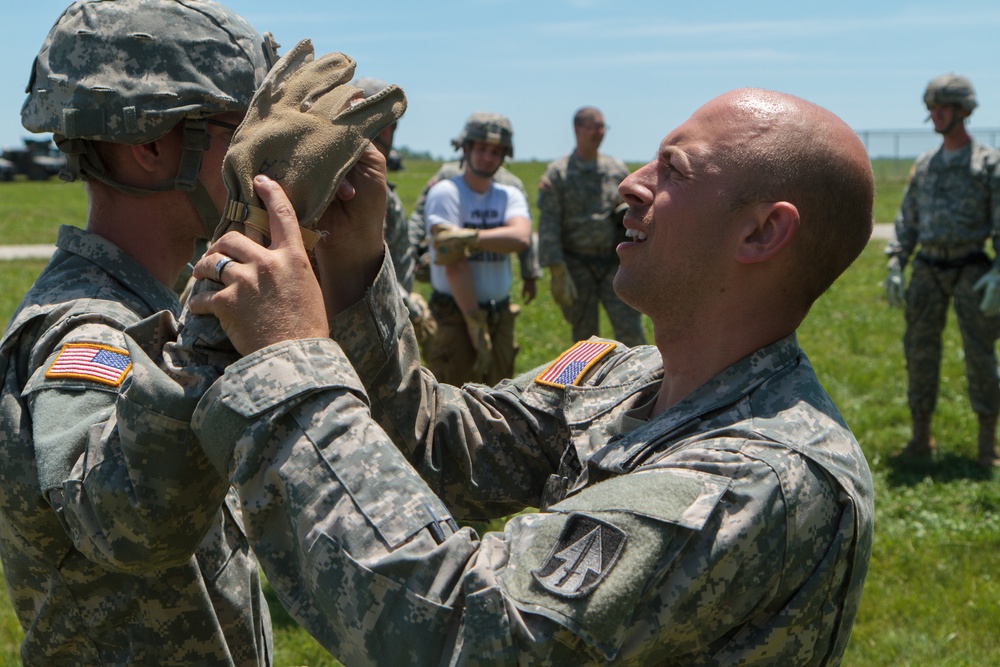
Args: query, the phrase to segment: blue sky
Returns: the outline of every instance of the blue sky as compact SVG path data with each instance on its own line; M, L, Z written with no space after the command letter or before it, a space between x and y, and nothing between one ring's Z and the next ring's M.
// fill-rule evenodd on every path
M603 150L631 162L651 159L661 138L709 98L738 86L759 86L796 94L831 109L857 130L926 128L921 96L928 79L951 70L971 77L981 102L970 129L1000 127L1000 4L994 0L918 2L841 0L837 3L716 0L673 2L666 0L439 0L433 2L304 0L230 0L224 3L244 15L259 31L271 31L286 50L303 37L312 38L317 52L341 51L358 60L357 75L380 77L403 87L410 103L396 136L397 144L443 156L452 156L449 142L472 111L493 111L510 116L515 130L515 159L552 159L572 148L571 115L578 107L592 103L602 109L610 126ZM7 57L0 72L0 145L17 145L27 133L20 127L19 112L32 61L54 20L68 4L65 0L5 0L0 9Z

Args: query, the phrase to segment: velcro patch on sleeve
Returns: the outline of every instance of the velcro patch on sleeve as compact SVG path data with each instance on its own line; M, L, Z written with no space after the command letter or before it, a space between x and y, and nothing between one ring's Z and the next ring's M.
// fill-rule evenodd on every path
M536 383L559 388L578 384L591 368L601 359L615 348L617 344L610 342L586 341L580 341L567 350L534 379Z
M85 343L66 343L44 375L48 378L71 378L92 381L116 387L120 387L132 367L128 351L104 345Z

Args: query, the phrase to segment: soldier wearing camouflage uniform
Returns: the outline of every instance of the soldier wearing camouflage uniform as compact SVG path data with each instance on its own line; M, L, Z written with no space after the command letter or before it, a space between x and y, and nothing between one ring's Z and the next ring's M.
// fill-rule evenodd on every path
M614 292L613 281L618 265L617 244L625 239L620 212L623 203L618 193L618 186L630 172L621 160L598 152L606 131L603 114L595 107L584 107L577 111L573 120L576 144L573 152L549 164L540 182L538 192L540 265L550 268L553 296L570 325L574 342L599 334L599 304L603 303L614 330L616 339L630 346L643 344L645 340L640 313L623 302Z
M976 94L968 78L950 74L933 79L926 88L924 99L936 132L943 136L943 145L920 156L916 161L895 222L896 237L888 246L887 296L891 305L905 306L906 329L903 340L908 372L908 400L912 421L912 438L899 454L911 457L927 457L937 449L930 428L938 391L941 356L941 334L944 329L949 301L953 300L964 349L970 399L979 421L978 463L988 469L998 464L995 435L1000 396L995 349L1000 323L995 297L996 277L1000 275L1000 257L991 261L984 251L985 240L992 239L995 246L1000 227L1000 152L973 140L964 123L977 105ZM904 295L903 270L916 250L911 279Z
M441 385L421 366L378 235L363 233L364 245L320 247L321 281L290 263L281 281L305 292L335 292L349 308L332 312L332 326L310 310L254 290L253 266L280 258L265 247L240 254L246 270L228 276L226 299L203 293L191 300L192 310L219 315L237 349L245 354L199 403L193 424L208 455L232 480L243 501L255 551L290 612L345 664L696 665L839 665L858 609L872 544L873 483L861 449L817 379L793 334L811 304L862 251L871 235L874 185L867 153L853 131L832 114L802 100L767 91L739 90L711 101L663 140L658 158L625 179L620 189L629 206L616 290L654 321L662 347L627 348L598 338L580 344L555 362L492 388ZM352 215L332 223L380 225L385 183L374 177L353 181ZM507 515L529 505L541 509L509 520L503 531L479 536L454 522ZM264 306L293 319L296 341L253 316ZM195 275L209 275L218 252L231 256L240 246L228 235L197 265ZM373 284L344 287L357 271L376 276ZM279 219L282 234L295 235L295 218ZM338 274L342 261L365 259Z
M0 373L2 379L3 482L0 486L0 550L7 590L25 634L20 652L24 665L270 665L272 651L270 621L255 558L248 547L235 497L196 445L186 423L164 415L138 421L139 429L121 427L120 418L142 410L129 398L134 377L124 329L161 310L177 315L180 307L171 287L191 255L196 240L210 238L226 195L220 168L232 134L274 58L274 45L235 13L211 1L121 0L75 2L56 22L36 59L21 119L28 130L54 133L57 144L69 157L63 180L85 179L90 203L86 230L62 226L54 255L17 310L1 342Z

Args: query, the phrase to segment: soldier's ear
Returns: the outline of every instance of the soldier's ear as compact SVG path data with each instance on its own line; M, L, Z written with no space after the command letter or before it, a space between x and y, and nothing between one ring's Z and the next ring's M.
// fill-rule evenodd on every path
M740 235L735 257L739 263L755 263L770 260L791 242L798 230L800 220L797 208L789 202L780 202L761 202L750 205L738 221Z
M150 142L128 146L128 153L133 163L144 173L159 175L165 178L171 177L176 171L180 153L170 143L172 136L168 134Z

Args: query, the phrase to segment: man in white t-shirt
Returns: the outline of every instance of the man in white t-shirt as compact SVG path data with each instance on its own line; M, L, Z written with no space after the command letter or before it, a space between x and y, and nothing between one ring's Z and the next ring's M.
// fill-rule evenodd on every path
M532 225L526 197L516 188L495 183L493 177L506 158L513 155L512 128L508 118L495 114L478 113L470 116L455 143L462 147L464 168L462 174L435 184L428 194L425 210L427 229L432 238L431 282L433 290L430 307L437 325L436 331L425 347L425 362L439 380L452 384L479 382L491 385L514 374L514 359L517 349L514 334L514 322L518 309L509 302L512 278L510 254L524 251L530 243Z

